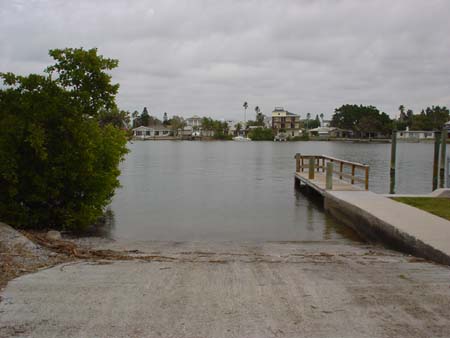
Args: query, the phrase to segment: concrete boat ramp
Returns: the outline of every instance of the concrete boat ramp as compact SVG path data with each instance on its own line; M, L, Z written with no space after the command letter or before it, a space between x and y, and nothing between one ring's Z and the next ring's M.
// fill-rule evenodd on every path
M228 242L165 242L111 243L102 248L136 252L135 259L123 261L79 261L60 265L35 273L22 276L10 282L2 294L0 305L0 337L34 337L43 338L72 337L101 338L132 337L208 337L215 338L248 337L333 338L450 337L450 269L390 250L362 243L329 242L244 243ZM159 258L151 260L139 259L147 254Z

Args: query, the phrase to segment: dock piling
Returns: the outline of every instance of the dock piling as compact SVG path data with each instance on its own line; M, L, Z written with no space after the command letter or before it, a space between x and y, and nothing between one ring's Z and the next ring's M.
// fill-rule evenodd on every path
M441 136L441 147L440 166L440 170L439 177L440 175L439 184L439 188L444 188L445 184L445 175L446 155L446 142L448 134L447 130L443 128Z
M333 186L333 162L327 162L326 167L326 190L332 190Z
M298 153L295 155L296 163L296 172L300 172L301 166L301 155L302 154Z
M438 187L438 178L439 158L439 154L441 133L438 131L436 131L435 134L434 152L433 167L432 191L436 190Z
M309 160L308 177L309 179L313 180L315 176L314 170L315 168L315 157L310 157Z
M450 188L450 156L448 156L447 159L447 182L446 187L449 188Z
M397 143L396 130L393 130L392 134L391 149L390 171L390 194L395 194L395 181L396 177L395 173L396 169L396 147Z

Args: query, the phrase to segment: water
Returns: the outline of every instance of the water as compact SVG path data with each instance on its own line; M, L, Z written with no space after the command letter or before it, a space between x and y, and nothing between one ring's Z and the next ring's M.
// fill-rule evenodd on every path
M285 143L263 142L206 142L148 141L129 144L131 151L121 166L122 171L121 180L122 188L117 191L111 206L113 217L111 237L138 240L215 240L300 241L347 240L355 237L349 230L325 214L319 202L306 197L294 189L293 173L295 168L294 154L298 152L304 154L322 154L370 165L370 190L381 193L387 193L389 188L389 166L390 144L365 144L334 142L301 142ZM398 145L398 193L430 193L433 152L433 144L413 144L403 143Z

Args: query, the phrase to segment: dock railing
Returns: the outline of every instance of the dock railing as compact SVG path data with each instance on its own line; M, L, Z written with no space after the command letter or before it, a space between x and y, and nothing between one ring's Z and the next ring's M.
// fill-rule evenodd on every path
M352 184L362 184L365 190L369 190L369 166L364 164L339 159L324 155L303 155L298 153L295 155L296 163L296 172L299 173L308 172L308 179L314 180L315 173L326 173L327 189L332 189L333 176Z

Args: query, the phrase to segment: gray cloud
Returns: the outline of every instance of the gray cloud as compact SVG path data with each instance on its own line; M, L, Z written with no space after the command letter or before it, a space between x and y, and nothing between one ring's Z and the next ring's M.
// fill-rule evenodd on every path
M112 75L121 86L118 102L122 108L141 111L144 105L159 116L165 111L186 116L194 114L233 118L242 118L242 101L248 101L251 107L258 105L268 114L274 106L281 105L304 116L307 112L331 114L334 109L344 103L372 104L394 116L400 103L417 110L432 104L448 105L450 100L450 23L447 17L450 10L449 0L370 0L229 0L225 1L193 0L137 0L131 1L81 0L76 2L60 1L28 1L0 0L0 71L11 71L20 73L39 72L51 61L47 54L48 49L67 47L98 47L101 54L120 59L120 66Z

